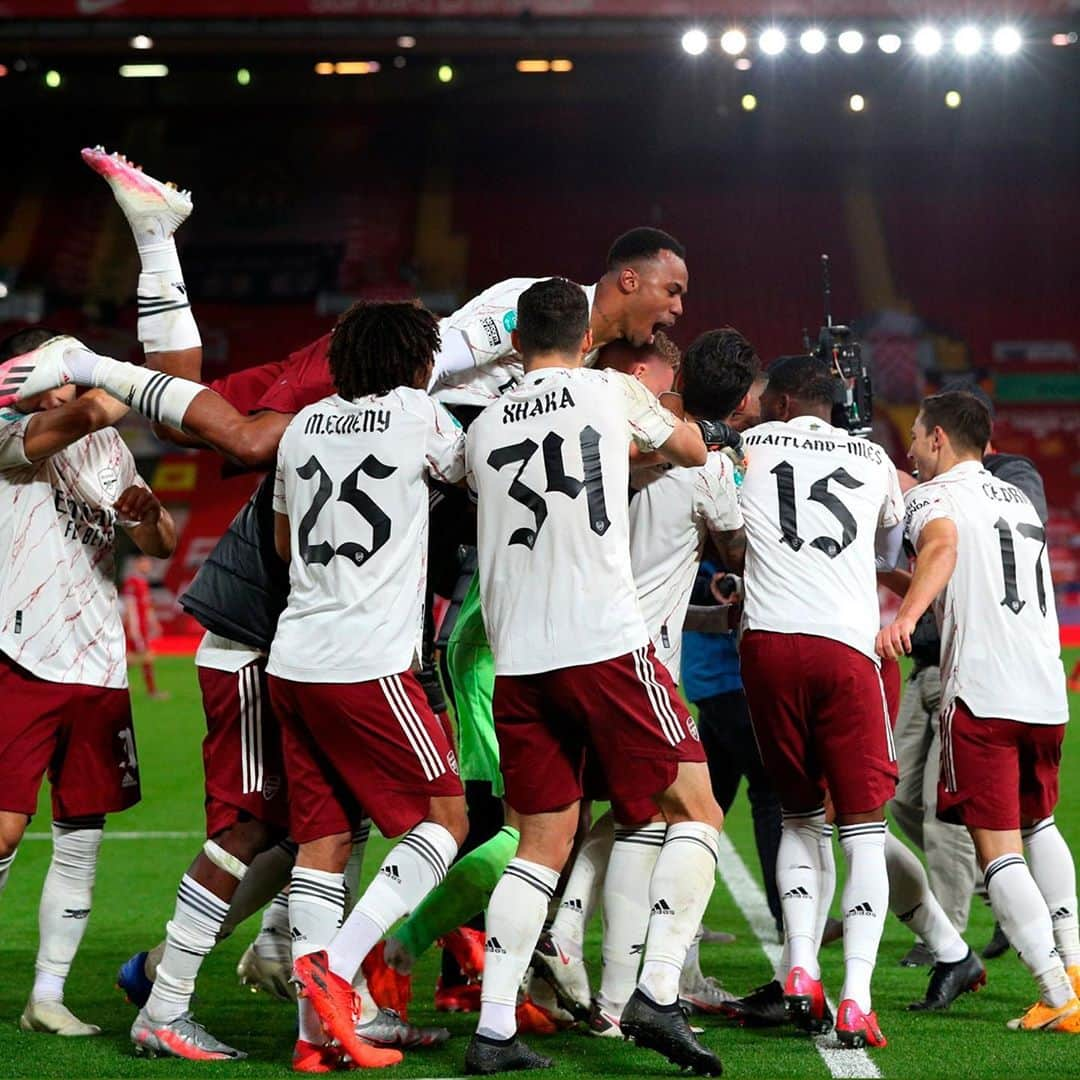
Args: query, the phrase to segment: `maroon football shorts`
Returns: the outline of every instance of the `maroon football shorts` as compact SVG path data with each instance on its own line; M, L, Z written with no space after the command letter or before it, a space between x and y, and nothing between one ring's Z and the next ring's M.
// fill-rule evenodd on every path
M140 800L140 779L128 689L57 683L41 680L0 653L0 799L0 809L30 815L35 814L42 777L47 773L51 787L53 820L102 815L126 809Z
M885 658L880 660L880 672L890 724L890 728L894 730L897 721L902 694L902 675L899 661Z
M939 777L937 811L939 819L973 828L1003 831L1020 829L1021 824L1040 820L1053 814L1059 795L1059 770L1065 726L1028 724L1013 720L975 717L960 699L941 713L941 769Z
M197 669L207 726L203 747L207 836L211 838L247 816L274 828L287 828L289 812L279 726L270 700L265 671L265 660L257 660L233 673L199 665Z
M299 844L350 831L368 815L386 838L401 835L426 818L431 797L463 796L457 762L443 727L431 709L420 685L411 671L398 675L352 684L304 683L268 676L271 697L281 726L285 766L289 787L290 834Z
M860 814L881 808L893 796L898 775L884 691L878 668L870 658L843 643L819 636L753 630L744 633L740 647L741 672L756 739L763 763L787 812L803 812L822 805L826 787L838 814Z
M655 660L652 644L608 660L532 675L496 675L493 708L507 803L521 814L548 813L579 800L583 794L583 771L587 747L599 761L617 817L623 824L636 824L649 818L656 797L672 785L680 763L706 761L695 723L684 706L665 667Z

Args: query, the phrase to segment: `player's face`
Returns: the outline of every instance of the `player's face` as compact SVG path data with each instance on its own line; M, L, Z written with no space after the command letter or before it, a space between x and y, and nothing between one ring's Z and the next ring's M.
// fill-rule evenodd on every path
M765 420L762 409L762 398L765 382L755 379L750 388L743 403L737 408L727 422L737 431L744 431Z
M624 293L625 308L622 322L623 336L632 346L651 344L657 331L671 327L682 314L682 300L688 289L688 272L685 262L671 251L663 250L656 257L642 261L635 266L625 268L620 275L620 284Z
M937 474L940 449L940 439L935 430L927 431L921 412L912 427L912 441L907 454L920 480L930 480Z
M675 369L663 358L654 356L639 365L634 373L636 378L654 394L658 397L672 390L675 379Z

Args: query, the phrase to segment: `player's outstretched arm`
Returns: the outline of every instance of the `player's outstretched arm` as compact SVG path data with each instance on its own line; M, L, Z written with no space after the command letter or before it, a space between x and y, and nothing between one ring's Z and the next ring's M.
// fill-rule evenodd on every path
M128 408L100 390L91 390L70 402L32 414L26 428L23 441L23 453L30 462L41 461L63 450L85 436L115 424L128 412Z
M911 635L918 620L948 583L956 565L958 542L958 533L955 523L947 518L936 518L925 525L919 535L915 570L903 601L893 623L881 629L877 637L876 652L883 658L896 659L911 652Z
M175 550L177 537L174 521L169 513L150 489L142 485L132 485L123 491L114 504L114 509L125 530L142 553L158 558L169 558Z

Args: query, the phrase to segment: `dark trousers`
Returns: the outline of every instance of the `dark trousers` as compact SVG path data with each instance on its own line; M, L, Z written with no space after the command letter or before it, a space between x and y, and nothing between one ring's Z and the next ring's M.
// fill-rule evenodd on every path
M709 767L713 793L726 817L733 802L741 779L746 776L756 845L761 866L769 909L779 927L781 920L781 907L776 882L776 866L782 827L782 811L780 801L763 767L753 733L746 698L741 689L707 698L696 703L699 711L698 724Z

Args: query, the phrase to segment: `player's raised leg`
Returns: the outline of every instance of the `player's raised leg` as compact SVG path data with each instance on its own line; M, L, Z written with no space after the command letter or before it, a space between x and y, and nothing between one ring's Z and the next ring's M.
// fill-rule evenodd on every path
M99 146L81 150L85 163L106 180L132 231L139 254L140 266L137 293L138 312L137 333L151 367L197 381L201 372L201 338L194 318L173 235L193 211L192 194L149 176L119 153L110 153Z

